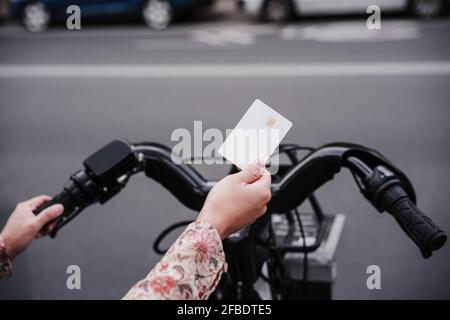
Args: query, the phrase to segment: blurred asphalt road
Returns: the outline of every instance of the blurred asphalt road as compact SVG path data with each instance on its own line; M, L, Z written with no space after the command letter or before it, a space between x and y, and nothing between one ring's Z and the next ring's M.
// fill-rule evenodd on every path
M104 26L84 26L82 32L68 32L58 27L44 34L30 35L14 25L0 28L0 182L0 226L16 202L37 194L58 192L71 173L80 168L83 159L111 139L122 137L132 141L148 140L169 144L172 131L179 127L193 130L193 120L203 120L203 128L232 128L255 98L262 99L293 121L294 126L284 141L316 146L333 141L353 141L379 150L406 172L417 188L419 206L449 233L450 225L448 184L450 180L450 40L450 20L419 21L396 17L384 20L382 31L367 31L364 17L327 21L312 19L282 27L262 25L240 19L230 22L223 19L198 23L180 22L165 32L153 32L140 25ZM0 298L66 299L79 298L120 298L133 283L145 275L158 259L150 247L159 231L175 221L194 217L195 213L185 209L167 192L154 182L140 176L132 180L124 191L104 206L95 205L62 230L57 240L39 240L15 262L15 277L0 284ZM450 298L450 244L428 260L423 260L412 243L389 216L379 214L362 198L348 173L344 172L317 193L326 211L347 213L347 221L338 251L338 278L335 288L335 299ZM382 290L369 291L366 287L366 268L374 263L382 269ZM66 266L78 264L82 271L82 291L66 289ZM225 77L207 75L223 71L225 66L252 66L266 71L263 75L248 74L245 68ZM223 167L205 168L205 174L217 178L226 173ZM134 75L136 65L148 70L158 65L160 72ZM299 70L293 74L276 70L281 63ZM191 64L197 65L202 72L182 73ZM302 73L312 63L323 72ZM39 72L39 68L49 71L52 77L48 77ZM343 67L354 71L336 75ZM107 76L103 68L117 70ZM90 70L90 76L83 76L80 70ZM122 76L117 68L124 68Z

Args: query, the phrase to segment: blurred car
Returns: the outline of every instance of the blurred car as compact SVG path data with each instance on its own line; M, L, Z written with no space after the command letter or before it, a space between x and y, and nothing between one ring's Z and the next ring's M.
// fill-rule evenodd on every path
M380 6L381 10L391 11L406 10L419 17L431 17L441 15L449 4L450 0L240 0L240 6L246 12L258 17L262 20L276 22L282 22L301 14L323 14L321 13L331 14L366 13L366 9L371 5L376 5Z
M2 22L7 19L8 13L8 8L7 4L8 4L6 0L0 0L0 22Z
M154 29L165 29L170 23L174 14L179 10L195 8L204 5L212 5L215 0L10 0L10 8L12 16L20 20L27 29L32 32L38 32L46 30L50 23L54 21L64 21L69 16L66 12L68 6L72 5L76 5L80 7L82 18L126 17L142 17L147 25Z

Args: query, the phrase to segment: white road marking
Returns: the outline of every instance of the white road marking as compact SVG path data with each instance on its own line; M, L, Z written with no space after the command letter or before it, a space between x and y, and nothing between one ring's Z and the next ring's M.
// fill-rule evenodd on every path
M253 26L239 25L217 28L212 28L200 30L196 30L191 33L191 37L192 41L203 43L212 46L238 45L245 46L250 46L255 44L260 36L275 34L278 30L274 27Z
M136 49L140 50L151 51L177 50L199 50L204 49L193 43L187 39L173 39L167 38L169 39L139 39L133 42Z
M339 63L299 63L277 64L197 64L189 65L185 64L155 65L148 64L136 65L120 65L116 64L100 65L90 65L86 64L70 65L0 65L0 78L240 78L283 77L331 77L386 76L410 76L433 75L450 75L450 61L433 62L429 61L413 61L409 62Z
M312 25L301 27L291 25L282 29L280 33L281 40L295 40L293 41L310 40L320 42L380 42L406 40L412 40L420 37L421 35L419 24L407 21L388 21L382 23L382 30L371 30L367 29L366 24L362 22L331 23L320 25Z
M197 31L192 33L191 37L193 41L202 43L207 44L211 46L221 46L229 44L234 44L247 46L254 45L256 41L255 36L250 33L248 33L232 29L223 29L225 30L211 31Z

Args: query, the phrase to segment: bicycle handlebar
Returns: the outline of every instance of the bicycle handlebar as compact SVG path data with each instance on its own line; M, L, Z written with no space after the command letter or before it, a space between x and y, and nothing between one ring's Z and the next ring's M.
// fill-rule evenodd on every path
M440 249L445 244L447 237L443 230L438 227L432 220L421 212L410 199L404 198L393 207L390 212L407 235L414 241L421 251L424 257L427 258L431 256L431 252Z
M363 182L365 186L365 194L369 201L381 212L386 211L392 215L406 234L410 237L419 248L425 258L431 257L432 252L442 247L446 241L447 237L443 230L438 227L432 220L421 212L405 191L400 180L394 174L382 166L375 168L369 176L366 176L366 181Z
M268 205L268 212L285 212L296 208L311 194L329 180L344 167L349 169L362 180L366 188L362 191L380 212L387 211L391 213L407 234L418 246L425 258L431 256L432 251L438 250L446 241L446 234L415 207L415 193L411 183L405 174L377 152L362 146L348 143L333 143L321 147L308 154L298 163L290 168L278 181L274 181L271 186L272 198ZM52 200L36 210L35 215L52 204L61 203L64 207L64 214L56 220L56 225L50 236L54 237L59 229L71 220L88 206L97 202L103 204L119 192L126 184L131 175L144 171L148 177L160 183L188 208L199 211L208 193L216 182L205 179L191 166L180 161L173 161L174 156L168 147L155 143L141 143L131 144L123 140L115 140L99 150L84 161L84 169L72 175L62 192L55 196ZM387 186L393 185L392 179L395 179L396 188L403 191L394 197ZM388 178L384 174L380 180L380 168L389 173ZM391 203L387 199L391 198L396 200Z

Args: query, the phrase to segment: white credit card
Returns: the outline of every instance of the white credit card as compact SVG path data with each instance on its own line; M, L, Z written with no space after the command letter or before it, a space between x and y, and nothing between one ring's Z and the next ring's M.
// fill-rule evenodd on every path
M242 169L249 165L258 161L266 163L290 129L293 124L283 116L261 101L256 99L229 135L221 147L219 148L218 153L233 164Z

